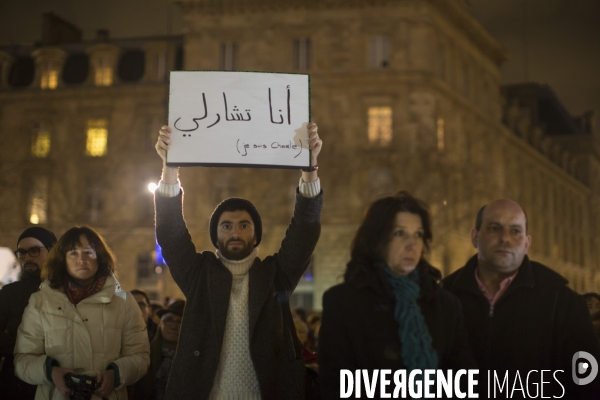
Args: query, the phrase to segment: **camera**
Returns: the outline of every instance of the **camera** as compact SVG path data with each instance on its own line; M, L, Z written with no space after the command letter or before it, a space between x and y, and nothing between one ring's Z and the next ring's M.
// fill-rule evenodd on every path
M87 375L80 375L68 373L64 375L64 379L67 386L70 390L69 397L70 400L90 400L94 392L99 386L95 378Z

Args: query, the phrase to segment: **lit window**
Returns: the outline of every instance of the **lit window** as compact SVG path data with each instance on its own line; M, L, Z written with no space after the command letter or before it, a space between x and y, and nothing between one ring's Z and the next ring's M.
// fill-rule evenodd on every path
M54 66L51 61L46 61L41 65L42 70L41 77L41 89L55 89L58 84L58 70Z
M230 41L221 43L220 57L220 70L230 71L235 70L236 64L237 46L235 42Z
M87 132L86 151L86 155L94 157L98 157L106 155L107 149L107 121L103 119L97 120L89 120L87 124Z
M438 151L442 152L444 150L445 144L445 139L444 134L445 136L444 125L444 120L440 117L437 121L437 143Z
M49 154L51 141L50 140L50 132L46 130L40 130L34 133L31 150L33 156L40 158L45 158Z
M100 57L96 66L95 73L95 86L111 86L113 82L113 70L111 66L107 57Z
M370 38L369 57L369 66L373 68L384 68L388 67L390 63L389 56L390 51L389 48L389 38L386 36L373 36Z
M33 179L30 196L29 209L29 221L33 224L45 224L47 221L47 204L48 182L47 177L38 176Z
M314 256L302 277L296 289L289 300L290 306L291 308L301 307L309 309L313 309L315 305L313 303L315 287L314 282L315 278L314 274L316 270L315 265Z
M164 81L166 69L166 54L164 53L160 53L156 55L156 77L158 82L160 82Z
M368 131L369 143L376 144L383 146L387 146L391 143L392 137L392 112L391 107L370 107L368 111Z
M311 43L309 38L294 39L294 53L293 68L296 70L308 70L310 67L310 55Z
M154 258L151 252L143 252L138 254L137 263L137 275L138 283L154 278L154 281L156 281L157 275L155 271L155 265Z

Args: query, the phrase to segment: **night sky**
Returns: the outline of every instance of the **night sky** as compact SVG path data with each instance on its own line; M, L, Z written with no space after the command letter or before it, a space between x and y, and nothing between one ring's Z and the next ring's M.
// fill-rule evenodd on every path
M503 66L503 83L535 82L550 85L563 103L573 115L579 115L590 109L596 110L596 121L600 120L600 0L468 0L474 15L505 47L510 52L510 58ZM0 0L0 45L32 43L40 38L42 12L52 12L83 29L85 40L93 39L97 29L109 29L112 38L137 37L183 33L183 26L180 9L169 0Z

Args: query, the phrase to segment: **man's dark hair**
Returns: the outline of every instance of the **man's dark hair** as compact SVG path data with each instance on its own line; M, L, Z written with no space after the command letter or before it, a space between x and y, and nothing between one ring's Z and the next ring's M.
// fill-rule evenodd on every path
M476 216L475 224L475 228L478 232L480 230L483 222L483 215L484 209L488 206L486 205L485 205L481 207ZM528 218L526 212L521 208L525 217L525 228L526 226L525 234L527 234L528 230Z
M130 292L133 295L140 295L144 297L146 301L148 306L150 306L150 300L147 294L143 291L138 289L135 289Z
M596 300L600 301L600 294L593 292L589 292L591 293L586 293L582 295L585 300L588 301L592 299L596 299Z
M293 311L294 311L299 318L304 322L308 321L307 320L307 312L305 308L301 307L295 307Z
M600 303L600 294L593 292L589 292L591 293L586 293L581 296L585 299L585 301L589 303L591 299L595 299L599 301ZM600 311L589 315L594 322L600 321Z
M479 210L476 216L475 224L475 228L478 232L480 230L483 222L483 212L486 206L487 205L483 205Z
M52 288L57 289L63 287L70 277L67 270L66 253L81 245L80 240L81 236L84 235L96 253L98 269L95 277L106 277L112 275L116 270L116 260L114 255L100 235L94 229L83 226L70 228L58 241L52 248L44 265L42 272L42 279L48 279Z
M217 230L220 217L223 212L244 211L248 212L253 222L256 241L254 247L257 247L261 241L262 235L262 223L260 215L253 204L248 200L240 198L229 198L222 201L215 209L210 217L209 228L209 232L211 240L214 246L218 249L218 239Z
M22 232L17 241L17 247L21 240L28 237L31 237L39 240L48 251L52 248L57 241L55 234L51 231L45 228L36 226L28 228Z
M372 203L368 208L351 246L351 259L347 265L347 269L344 277L345 281L358 283L364 282L367 277L376 272L374 264L386 261L384 254L393 231L396 215L400 212L407 212L418 215L421 219L423 230L423 239L424 249L418 265L423 273L432 274L438 281L441 277L440 272L429 264L424 258L429 249L429 245L433 237L431 227L431 218L426 203L412 196L406 191L401 191L394 195L382 198Z
M314 314L310 314L307 318L307 321L305 321L309 324L313 324L319 322L321 319L321 315L317 313L312 313Z
M154 313L161 309L163 309L163 306L160 304L154 303L150 303L150 307L152 308L153 312Z
M176 300L166 308L162 308L162 309L156 311L156 315L160 318L162 318L165 314L170 313L172 313L181 317L183 317L185 305L186 302L183 300Z

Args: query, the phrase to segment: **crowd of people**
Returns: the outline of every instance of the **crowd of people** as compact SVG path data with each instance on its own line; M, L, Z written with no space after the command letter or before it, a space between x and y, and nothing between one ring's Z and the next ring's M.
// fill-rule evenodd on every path
M173 301L164 308L160 304L152 303L143 291L133 290L129 293L122 291L115 277L116 260L101 236L93 229L86 227L73 227L57 240L53 232L41 227L33 227L25 230L18 239L15 253L22 265L21 279L0 289L0 327L3 331L0 378L0 399L68 398L72 390L68 375L94 377L94 392L101 398L125 398L128 391L133 399L160 399L166 385L170 364L176 348L184 305L184 300ZM163 349L169 347L170 353L165 355ZM148 366L154 375L147 374Z
M183 217L183 190L176 168L166 164L172 131L166 126L160 129L156 149L163 162L162 178L155 193L156 235L172 275L186 300L173 299L163 306L153 303L143 290L123 291L116 277L116 259L102 237L91 227L72 227L59 238L41 226L27 228L18 239L15 253L22 266L21 279L0 289L0 399L68 399L81 392L93 399L203 399L218 400L339 399L343 388L340 371L372 371L480 370L479 398L485 398L486 389L495 384L486 370L512 381L519 375L526 382L517 393L508 390L493 398L528 398L531 388L547 384L542 395L573 399L597 399L600 395L600 378L577 380L576 353L600 360L600 295L591 293L581 296L568 288L565 278L527 256L531 243L527 215L517 203L501 198L480 208L469 236L476 253L463 267L444 278L427 258L434 234L427 204L404 191L375 200L368 208L352 242L343 282L324 292L322 314L289 308L291 295L308 266L320 235L323 194L317 172L322 143L315 123L309 123L310 167L302 169L292 219L276 254L258 257L263 228L260 214L252 202L241 198L224 199L213 211L207 228L216 251L197 252ZM564 371L558 380L529 382L531 371ZM375 384L375 398L385 397L381 382Z

